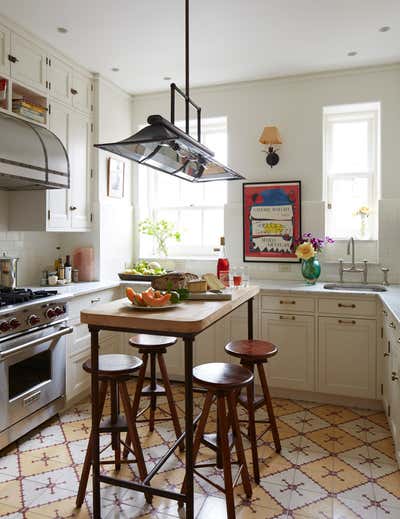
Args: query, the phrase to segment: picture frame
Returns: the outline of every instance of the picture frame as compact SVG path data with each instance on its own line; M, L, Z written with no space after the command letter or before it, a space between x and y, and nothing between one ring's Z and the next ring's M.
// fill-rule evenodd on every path
M124 191L125 161L111 157L108 158L107 177L107 196L114 198L120 198L120 199L124 197Z
M249 182L243 184L243 262L264 262L299 263L300 261L295 254L295 245L297 240L301 238L301 181L293 181L261 182Z

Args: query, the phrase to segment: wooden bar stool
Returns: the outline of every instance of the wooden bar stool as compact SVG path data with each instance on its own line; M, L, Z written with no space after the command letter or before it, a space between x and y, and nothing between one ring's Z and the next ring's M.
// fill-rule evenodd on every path
M99 355L99 368L97 372L100 381L99 400L99 431L111 433L111 443L102 449L102 453L111 445L114 452L114 460L101 460L99 464L114 464L117 471L121 468L121 463L127 463L121 459L121 443L126 447L120 436L120 432L128 432L129 436L133 438L132 447L129 451L133 453L135 457L133 461L137 463L140 479L143 480L148 475L135 422L135 415L132 410L126 383L139 368L143 367L142 361L138 358L133 356L120 354ZM76 503L76 507L81 507L84 500L92 461L93 432L91 432L82 471ZM111 405L111 415L109 419L101 420L108 388L110 389ZM83 369L89 373L93 373L90 359L83 364ZM121 397L122 405L125 415L125 420L120 416L119 397ZM151 496L146 494L147 501L151 503Z
M244 489L247 497L251 498L252 490L241 435L236 405L238 391L244 387L252 387L254 376L249 370L239 365L226 363L211 363L198 366L193 369L193 381L207 390L203 409L197 427L193 447L193 453L194 473L225 494L228 519L235 519L235 511L233 489L241 475ZM196 460L203 437L208 418L211 405L216 396L217 404L218 440L224 477L224 488L217 484L200 473L197 469L217 466L217 463L209 463L196 465ZM237 459L235 463L240 466L236 477L232 479L231 463L230 440L229 429L232 428L232 438L236 451ZM182 493L185 493L186 483L186 478L182 486ZM179 502L181 507L184 502Z
M255 367L256 365L262 388L263 395L260 397L255 397L253 406L249 405L249 401L239 394L238 399L240 403L248 410L248 418L249 436L253 431L252 422L259 423L265 423L269 426L259 437L263 436L267 431L271 430L274 442L276 452L280 453L281 449L280 440L267 380L264 365L273 356L278 352L278 348L270 342L258 340L239 340L228 343L225 347L225 351L229 354L240 359L240 363L254 374ZM259 484L260 478L256 442L251 442L254 474L255 481ZM269 420L255 420L253 412L263 406L265 403L267 409Z
M174 337L160 336L144 334L136 334L129 339L129 344L133 347L138 348L142 356L143 367L138 376L135 396L137 395L150 398L149 405L138 413L138 405L135 410L137 423L148 422L150 431L154 431L154 425L156 421L167 421L172 419L177 440L182 434L181 428L174 400L171 386L164 358L167 347L174 345L178 340ZM155 418L155 414L157 407L157 396L166 396L170 413L170 417L166 418ZM143 388L149 358L150 356L150 384ZM156 361L158 361L163 386L157 383L156 365ZM137 420L150 408L150 415L149 419ZM180 450L184 451L184 442L182 441L179 445ZM127 446L129 445L130 439L129 432L126 439ZM124 450L124 458L127 454L126 447Z

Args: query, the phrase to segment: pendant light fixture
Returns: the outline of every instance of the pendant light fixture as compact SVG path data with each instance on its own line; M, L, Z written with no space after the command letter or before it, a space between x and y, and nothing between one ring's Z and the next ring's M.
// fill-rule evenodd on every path
M201 108L190 98L189 79L189 0L185 0L185 92L178 88L174 82L170 84L171 122L159 115L152 115L147 118L148 126L124 140L112 143L96 144L95 147L113 153L141 164L191 182L206 182L211 181L244 179L242 175L217 161L214 157L214 152L201 143ZM177 93L185 100L185 132L175 126L175 99ZM189 126L190 106L196 109L197 117L197 140L189 136Z

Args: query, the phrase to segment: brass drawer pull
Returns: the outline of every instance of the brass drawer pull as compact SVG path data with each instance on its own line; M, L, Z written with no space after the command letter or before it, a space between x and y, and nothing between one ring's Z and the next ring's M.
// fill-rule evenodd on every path
M101 299L102 298L99 297L95 298L91 300L91 304L93 304L101 301Z
M296 301L292 300L293 301L288 301L280 300L280 304L289 304L293 305L296 304Z
M385 357L389 357L391 355L387 352L385 352L383 356Z
M389 324L389 327L395 329L396 327L393 321L392 320Z
M395 373L397 372L392 372L392 376L391 377L392 381L397 381L399 380L399 376Z
M384 309L383 308L382 312L386 317L388 315L386 310Z
M340 324L348 324L355 325L356 323L356 321L354 320L345 320L339 319L338 322Z
M281 320L294 320L297 318L294 316L284 316L280 315L279 318Z
M352 303L354 304L348 304L338 303L338 307L341 308L356 308L356 304Z

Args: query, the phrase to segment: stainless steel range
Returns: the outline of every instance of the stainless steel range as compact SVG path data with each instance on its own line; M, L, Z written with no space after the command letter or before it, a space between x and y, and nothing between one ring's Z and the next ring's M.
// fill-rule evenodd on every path
M64 406L65 392L65 336L73 330L67 324L68 314L67 297L59 294L55 291L0 288L0 449L4 447L56 414Z

